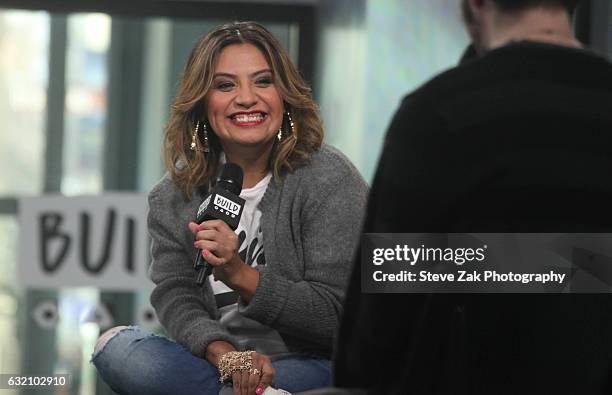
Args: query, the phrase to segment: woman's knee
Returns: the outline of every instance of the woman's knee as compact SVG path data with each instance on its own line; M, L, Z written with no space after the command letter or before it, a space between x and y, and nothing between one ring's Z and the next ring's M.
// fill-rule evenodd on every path
M310 358L299 357L278 360L273 363L276 373L272 387L280 388L295 393L330 386L332 382L331 377L331 361L319 358Z
M94 348L94 355L98 353L108 342L114 336L121 331L130 328L127 326L116 326L104 332L98 339Z
M217 394L220 388L218 381L218 373L215 367L206 361L191 354L186 348L171 340L140 329L136 327L116 327L107 331L99 338L92 360L101 376L116 393L136 395L144 394L148 395L163 394L191 395L196 393Z

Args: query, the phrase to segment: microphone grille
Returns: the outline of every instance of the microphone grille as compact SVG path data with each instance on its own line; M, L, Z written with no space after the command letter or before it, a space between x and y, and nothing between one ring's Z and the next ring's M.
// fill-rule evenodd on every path
M242 189L243 177L243 171L240 166L234 163L230 163L228 162L223 165L219 176L217 180L217 184L223 184L222 186L226 188L230 192L236 195L240 195Z

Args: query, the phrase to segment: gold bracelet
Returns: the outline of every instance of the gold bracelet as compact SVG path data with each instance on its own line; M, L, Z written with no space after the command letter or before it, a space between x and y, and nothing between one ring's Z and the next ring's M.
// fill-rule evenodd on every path
M218 369L220 376L219 381L222 383L231 377L234 372L239 371L247 371L253 368L252 359L252 355L253 351L246 351L242 352L232 351L224 354L219 358Z

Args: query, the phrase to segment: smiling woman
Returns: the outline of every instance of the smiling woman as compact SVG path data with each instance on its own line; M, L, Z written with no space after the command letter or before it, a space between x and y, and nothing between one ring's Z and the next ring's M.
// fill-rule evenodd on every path
M228 161L240 164L242 168L251 168L244 165L246 161L251 161L256 158L261 158L260 168L264 175L267 170L267 160L270 156L274 142L282 123L284 110L282 98L274 83L273 75L262 52L252 44L237 44L226 47L220 54L214 73L213 86L205 98L206 111L209 124L219 139ZM246 188L256 185L258 176L247 174Z
M217 27L197 42L187 62L166 130L164 151L168 173L149 194L149 229L152 239L151 278L157 284L150 297L161 322L174 341L130 327L113 328L99 339L92 359L105 381L119 394L216 394L221 390L260 395L268 386L299 392L331 385L330 357L345 288L360 229L368 186L353 165L338 151L324 144L321 122L309 89L279 43L263 26L252 22L237 22ZM220 220L192 222L201 202L207 197L222 162L237 163L244 171L241 196L246 202L236 231ZM200 288L192 264L198 253L215 269Z
M258 178L262 178L261 174L253 176L254 172L261 172L261 164L270 165L277 180L283 170L290 170L305 163L309 156L322 145L323 131L316 105L312 99L310 87L303 80L284 49L275 37L261 25L250 21L219 26L205 36L195 45L186 64L178 93L173 102L171 115L167 127L164 147L166 167L186 195L190 197L194 187L205 185L217 174L220 154L233 155L232 149L239 150L229 159L237 161L245 171L245 179L248 185ZM272 139L258 149L268 148L268 155L253 155L254 151L244 151L232 140L240 135L230 131L243 130L239 127L256 126L259 131L265 130L281 137L275 143ZM259 168L252 172L250 166L245 167L240 159L242 153L259 158ZM265 116L261 125L257 125L253 111ZM250 122L238 122L237 115L249 115ZM195 151L191 149L192 142L199 146ZM206 155L198 155L199 150L207 150ZM226 147L231 145L230 152L225 152ZM235 117L233 124L227 117Z

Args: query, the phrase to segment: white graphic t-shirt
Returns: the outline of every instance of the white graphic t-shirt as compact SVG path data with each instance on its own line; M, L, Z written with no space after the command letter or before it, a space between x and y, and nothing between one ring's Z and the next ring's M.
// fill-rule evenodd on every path
M221 322L239 342L241 347L259 352L269 356L280 355L288 353L286 346L277 331L252 319L245 317L238 312L237 306L238 294L221 282L215 280L212 274L209 278L221 315ZM239 238L239 255L245 263L255 268L265 265L265 256L263 246L263 236L260 225L261 211L257 208L273 175L269 173L258 184L251 188L243 189L239 197L245 199L245 204L238 228L235 231Z

